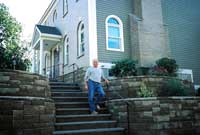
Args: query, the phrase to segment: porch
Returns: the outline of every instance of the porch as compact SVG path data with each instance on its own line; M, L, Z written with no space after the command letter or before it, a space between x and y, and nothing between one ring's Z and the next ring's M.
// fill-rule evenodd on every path
M46 26L42 25L36 25L32 42L33 53L32 56L33 56L32 63L32 71L33 73L37 73L48 77L51 78L56 77L54 76L59 76L63 69L63 64L61 64L60 55L59 44L61 43L62 39L62 35L60 31L55 27Z

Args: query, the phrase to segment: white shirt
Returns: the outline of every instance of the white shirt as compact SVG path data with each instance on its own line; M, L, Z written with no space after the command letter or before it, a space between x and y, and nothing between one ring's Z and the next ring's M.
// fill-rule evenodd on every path
M85 78L85 81L88 81L89 79L95 82L101 83L101 79L102 77L105 81L105 78L103 72L101 68L89 67L86 72L85 76L84 80Z

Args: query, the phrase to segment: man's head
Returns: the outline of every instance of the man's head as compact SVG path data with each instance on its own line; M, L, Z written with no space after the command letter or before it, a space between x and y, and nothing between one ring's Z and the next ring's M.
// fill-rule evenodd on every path
M98 60L97 59L93 59L93 67L97 68L98 66Z

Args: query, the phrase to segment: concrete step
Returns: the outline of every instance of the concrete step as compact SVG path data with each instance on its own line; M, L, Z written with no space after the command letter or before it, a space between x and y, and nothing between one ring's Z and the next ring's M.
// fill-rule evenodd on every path
M52 97L52 99L56 102L87 102L88 101L88 97L63 97L60 96L56 97Z
M96 129L90 129L74 130L58 131L54 131L53 134L56 135L125 135L124 132L124 128L100 128Z
M79 89L51 89L51 92L75 92L73 93L83 92Z
M55 129L58 130L70 130L85 129L89 129L104 128L112 128L116 127L116 121L110 120L106 120L108 121L87 121L73 122L57 123L55 123Z
M55 102L56 109L57 108L88 108L89 106L88 102Z
M111 114L101 114L95 115L87 114L84 114L80 115L57 115L56 118L56 122L74 122L83 121L87 121L102 120L110 120L111 118Z
M57 92L59 91L55 91L50 94L53 96L75 96L73 97L78 96L80 97L81 96L86 96L89 94L86 92L73 92L63 91Z
M61 82L49 82L49 85L60 85L73 86L77 86L79 85L75 83L71 83Z
M61 85L51 85L51 89L73 89L77 90L78 89L79 91L80 87L79 86L75 86Z
M56 108L56 115L75 115L86 114L90 114L89 108ZM101 108L101 110L97 112L99 112L99 114L107 114L108 112L109 111L105 108Z

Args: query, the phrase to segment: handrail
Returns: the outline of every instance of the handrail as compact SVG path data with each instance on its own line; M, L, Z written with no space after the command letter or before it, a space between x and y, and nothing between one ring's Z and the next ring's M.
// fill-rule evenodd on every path
M78 72L79 70L79 66L75 63L74 63L70 65L69 68L72 67L73 67L73 72L72 70L73 76L73 83L75 83L75 72L77 71ZM76 71L75 69L76 67ZM78 73L77 73L77 74L78 74Z
M121 96L120 94L115 91L114 90L114 94L115 94L121 99L122 99L123 102L126 103L127 111L127 122L128 126L127 124L128 135L130 135L130 121L129 117L130 113L129 109L129 105L132 105L132 103L130 103L130 102L125 100L125 97ZM106 84L106 85L108 92L110 87L109 84ZM109 98L108 101L109 103Z
M46 71L49 71L50 72L50 76L48 76L52 79L56 79L54 78L61 76L62 77L62 81L64 81L64 75L65 67L69 66L67 67L69 68L73 66L73 72L72 70L73 74L73 83L75 83L75 75L76 69L78 71L79 70L79 66L75 63L71 64L70 66L67 64L59 63L59 64L43 68L43 72L46 73ZM62 71L62 74L57 76L55 75L55 71L52 70L56 70L54 69L58 68L59 73L61 73L60 70Z

